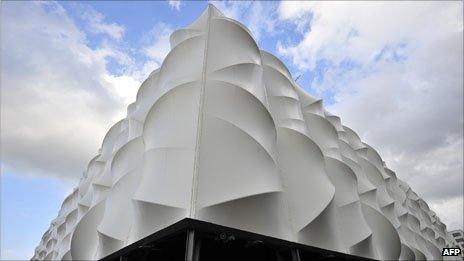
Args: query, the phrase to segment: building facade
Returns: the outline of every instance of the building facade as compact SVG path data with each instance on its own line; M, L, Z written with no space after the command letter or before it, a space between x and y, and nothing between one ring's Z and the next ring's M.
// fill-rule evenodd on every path
M454 239L455 240L455 244L460 248L463 253L464 251L464 235L463 230L452 230L454 231L450 231L450 233Z
M99 152L89 163L80 183L64 201L56 219L52 221L35 252L34 260L63 259L88 260L104 258L187 218L295 243L359 257L386 260L441 260L441 248L450 244L451 237L443 223L421 198L386 165L374 149L362 141L354 131L342 124L340 118L326 111L321 100L306 93L294 80L286 66L272 54L260 50L249 30L240 23L224 16L211 4L198 19L190 25L173 33L170 38L171 50L160 68L152 72L140 87L135 102L128 106L127 117L116 123L106 134ZM229 237L220 236L219 241L228 241Z

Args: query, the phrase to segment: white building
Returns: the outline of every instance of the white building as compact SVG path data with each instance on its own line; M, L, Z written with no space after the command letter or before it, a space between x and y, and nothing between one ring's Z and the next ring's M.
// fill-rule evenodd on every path
M217 9L210 5L200 17L190 25L173 33L170 38L171 50L160 68L152 72L140 88L135 102L128 106L126 118L116 123L105 136L100 152L90 161L81 182L64 201L61 209L37 248L33 259L67 259L86 260L103 258L186 218L213 223L295 243L363 257L386 260L405 259L442 260L441 249L451 242L445 226L427 204L388 168L374 149L361 141L355 132L342 124L340 118L326 111L321 100L309 95L297 84L284 64L273 55L259 49L249 30L238 22L223 16ZM223 242L236 237L220 237ZM292 258L299 258L292 251Z
M464 252L464 235L463 230L452 230L454 231L450 231L450 233L456 242L457 247L461 248L462 252Z

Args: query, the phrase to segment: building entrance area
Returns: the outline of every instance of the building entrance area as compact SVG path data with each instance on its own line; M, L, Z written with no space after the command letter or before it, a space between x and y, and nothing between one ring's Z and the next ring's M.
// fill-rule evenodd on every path
M271 237L197 220L186 218L122 249L102 259L105 261L130 261L135 260L206 261L213 260L234 261L238 260L269 261L342 260L371 260L364 258L345 254L291 242Z

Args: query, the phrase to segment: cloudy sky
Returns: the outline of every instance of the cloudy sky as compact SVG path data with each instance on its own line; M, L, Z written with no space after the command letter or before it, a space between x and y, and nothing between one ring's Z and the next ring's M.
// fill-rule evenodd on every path
M450 229L463 228L463 2L325 2L260 2L226 2L214 3L224 14L240 21L249 27L260 47L280 57L287 65L295 77L301 75L299 82L309 93L323 98L328 110L340 116L344 125L351 127L368 143L378 150L390 168L428 202ZM62 200L77 183L88 161L96 154L107 129L124 115L126 106L135 99L136 90L150 72L158 67L169 50L168 36L174 29L190 24L203 10L208 3L187 1L151 2L3 2L1 6L1 158L2 169L1 226L1 258L6 259L29 259L52 218L56 216Z

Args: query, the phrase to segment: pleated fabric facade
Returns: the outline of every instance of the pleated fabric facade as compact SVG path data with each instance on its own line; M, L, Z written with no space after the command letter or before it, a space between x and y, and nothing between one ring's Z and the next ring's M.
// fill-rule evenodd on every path
M102 258L161 229L187 217L353 255L385 260L441 260L441 248L451 245L452 239L445 226L427 204L388 168L374 149L361 141L354 131L341 124L340 118L327 112L323 107L322 100L309 95L295 82L286 66L275 56L259 49L249 30L238 22L224 16L211 4L194 23L173 33L170 38L171 50L160 68L152 72L139 89L135 102L128 106L126 118L116 123L106 134L99 152L90 162L79 184L64 201L58 215L44 234L32 260L86 260Z

